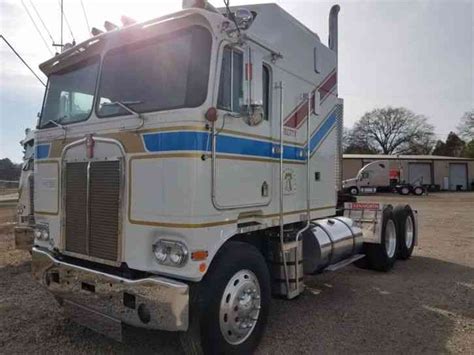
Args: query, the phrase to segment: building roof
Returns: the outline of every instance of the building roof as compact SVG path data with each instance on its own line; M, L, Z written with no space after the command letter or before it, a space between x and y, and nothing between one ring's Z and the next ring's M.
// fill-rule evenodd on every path
M378 160L429 160L462 161L474 161L474 159L470 158L454 157L445 156L425 155L397 155L367 154L343 154L343 159L355 159Z

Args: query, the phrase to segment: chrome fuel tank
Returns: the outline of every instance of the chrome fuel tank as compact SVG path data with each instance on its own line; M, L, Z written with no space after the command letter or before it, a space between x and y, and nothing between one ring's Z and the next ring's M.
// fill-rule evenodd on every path
M360 252L363 244L363 237L361 229L357 227L352 219L344 217L336 217L320 220L316 220L312 222L312 227L303 234L303 264L304 272L312 274L323 270L329 266L335 264Z

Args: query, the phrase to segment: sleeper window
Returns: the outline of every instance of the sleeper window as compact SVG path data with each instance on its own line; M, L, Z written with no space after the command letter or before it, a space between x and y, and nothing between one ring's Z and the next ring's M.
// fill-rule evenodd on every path
M243 96L243 54L240 52L225 46L223 53L218 99L218 108L234 112L240 112L240 107Z
M269 120L270 110L270 105L271 85L270 80L271 82L270 70L268 66L267 65L263 65L262 75L263 93L263 103L264 115L264 119L268 121Z

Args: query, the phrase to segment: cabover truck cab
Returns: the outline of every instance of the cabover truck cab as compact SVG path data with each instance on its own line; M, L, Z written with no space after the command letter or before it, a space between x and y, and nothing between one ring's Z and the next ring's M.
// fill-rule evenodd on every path
M337 5L331 9L329 46L324 45L316 35L275 4L218 9L202 1L185 1L183 11L146 22L132 24L129 18L121 29L108 24L109 32L94 30L95 36L57 55L39 66L49 79L36 135L35 186L35 241L32 270L34 277L52 292L68 316L80 323L120 340L122 336L122 324L178 332L187 352L252 352L264 331L272 293L290 299L304 291L303 275L336 269L356 261L378 270L389 270L397 258L409 258L416 240L416 214L407 205L395 209L379 204L347 203L344 209L336 211L337 192L341 184L342 99L337 94Z

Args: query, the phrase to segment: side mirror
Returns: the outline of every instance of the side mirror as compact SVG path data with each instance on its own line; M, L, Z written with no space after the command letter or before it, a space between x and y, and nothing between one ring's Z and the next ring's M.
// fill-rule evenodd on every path
M251 105L249 110L246 106L242 108L247 112L242 112L242 116L244 121L250 126L256 126L260 124L264 119L264 110L262 105Z
M264 53L256 48L247 45L244 55L243 102L241 106L241 115L246 123L251 126L255 126L259 124L264 120L263 97L263 59Z

